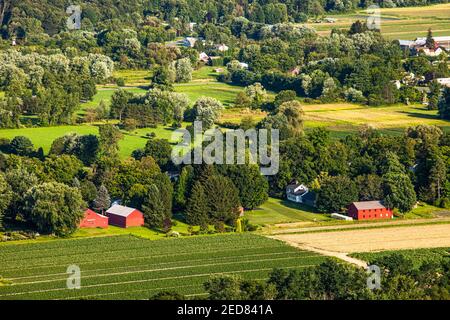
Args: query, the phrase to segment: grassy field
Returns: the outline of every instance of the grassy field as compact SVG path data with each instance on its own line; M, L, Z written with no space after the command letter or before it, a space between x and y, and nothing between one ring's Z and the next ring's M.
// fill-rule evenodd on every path
M246 211L245 216L251 223L259 225L265 225L303 221L326 221L331 219L328 216L316 213L309 207L283 200L272 198L268 198L270 199L259 208L252 211Z
M350 256L369 262L371 262L375 259L377 259L397 253L401 254L410 259L411 259L416 266L420 266L424 261L431 261L438 262L445 258L450 258L450 248L433 248L429 249L424 249L387 251L380 252L358 253L354 253Z
M381 31L384 36L389 39L398 39L413 40L418 37L425 37L429 28L432 28L434 36L439 36L450 35L450 4L439 4L434 6L419 7L385 8L381 8ZM317 30L320 35L328 35L333 28L340 29L348 29L353 22L357 20L366 20L368 15L364 9L351 14L335 15L327 15L327 17L332 17L336 19L336 23L313 23L307 24Z
M250 279L265 279L270 271L276 267L298 269L315 265L323 261L325 257L306 251L301 251L274 240L250 234L226 235L159 240L153 241L130 236L107 237L72 240L62 240L43 243L15 245L2 245L0 252L0 268L2 276L10 281L10 285L0 287L0 300L17 299L147 299L159 291L172 290L191 296L201 296L205 294L202 284L213 274L238 274ZM81 290L67 290L66 283L68 276L66 271L69 265L79 266L81 271Z
M18 135L28 137L33 143L36 148L41 147L43 148L45 153L49 151L52 143L55 139L70 133L76 133L81 135L92 134L98 134L98 128L96 125L84 124L86 125L70 126L42 127L36 128L10 129L4 129L0 130L0 138L6 138L11 139ZM166 139L174 143L171 139L173 131L170 126L165 127L161 126L157 128L151 128L137 129L132 132L123 132L124 138L119 142L120 152L120 156L123 158L129 157L134 150L144 147L147 141L146 134L151 133L155 133L158 138Z

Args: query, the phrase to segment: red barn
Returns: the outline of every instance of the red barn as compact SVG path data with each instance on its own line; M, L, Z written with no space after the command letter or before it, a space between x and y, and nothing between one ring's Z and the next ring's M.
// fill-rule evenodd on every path
M381 201L366 201L362 202L355 202L350 205L348 211L348 215L354 219L359 220L365 220L388 219L392 219L393 215L392 209L385 207Z
M98 214L95 212L89 209L87 209L84 214L84 217L80 223L79 227L82 228L108 228L108 217Z
M120 227L124 228L140 226L144 226L144 218L143 213L136 209L123 206L119 205L114 205L105 212L109 218L109 224Z

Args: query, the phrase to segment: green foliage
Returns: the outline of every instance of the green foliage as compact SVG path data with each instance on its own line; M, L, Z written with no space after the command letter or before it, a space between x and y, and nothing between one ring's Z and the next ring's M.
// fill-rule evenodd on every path
M353 202L358 200L358 192L357 188L355 184L352 180L347 177L343 176L337 176L335 177L330 177L326 179L321 183L321 187L318 193L317 200L317 207L319 211L324 212L341 212L345 211L348 206Z
M150 139L146 144L144 151L144 155L148 157L152 157L161 168L168 168L171 163L172 148L168 140L162 139Z
M13 194L11 188L8 184L3 173L0 172L0 231L3 227L3 218L5 214L5 211L8 207L12 199Z
M195 182L193 186L190 197L187 203L186 212L186 222L191 225L197 225L201 227L201 229L206 230L208 226L209 221L208 212L209 211L208 204L208 198L202 186L199 182Z
M405 213L413 209L413 208L416 203L416 194L414 190L414 187L410 179L406 174L396 173L389 173L384 176L385 202L388 207L398 209L401 213Z
M29 156L33 153L34 149L34 146L30 139L26 137L22 136L17 136L11 140L9 151L14 154L21 156Z
M207 178L203 185L204 191L207 196L208 201L209 219L215 223L221 223L233 225L239 216L239 211L240 203L238 190L230 179L219 175L212 175Z
M242 206L247 209L254 209L267 201L269 188L267 179L263 176L261 174L258 166L254 165L225 165L218 169L222 174L230 179L239 191L239 197Z
M62 183L46 183L35 186L28 191L25 196L25 205L27 214L31 222L36 225L38 231L44 233L54 233L60 236L68 235L74 232L77 228L83 216L84 201L79 190L75 188L70 188Z
M438 106L439 112L440 117L444 119L450 119L450 89L445 87L443 95L440 101Z

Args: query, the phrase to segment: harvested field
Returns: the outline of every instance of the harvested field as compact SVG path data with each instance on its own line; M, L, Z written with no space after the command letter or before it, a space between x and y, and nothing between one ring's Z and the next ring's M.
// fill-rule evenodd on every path
M450 247L450 224L439 224L435 225L404 227L400 227L343 231L300 234L294 234L273 236L273 238L285 241L293 245L300 247L311 247L329 251L350 253L389 250L428 248Z

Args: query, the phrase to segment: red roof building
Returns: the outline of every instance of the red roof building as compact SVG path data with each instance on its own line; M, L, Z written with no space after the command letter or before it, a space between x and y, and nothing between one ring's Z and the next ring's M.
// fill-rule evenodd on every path
M381 201L366 201L362 202L355 202L350 205L348 211L348 216L354 219L359 220L367 220L388 219L392 219L393 215L392 209L385 207Z
M81 221L79 227L82 228L108 228L108 217L98 214L95 212L89 209L87 209L84 214L84 218Z
M123 206L119 205L114 205L106 211L106 214L109 218L109 224L112 225L124 228L142 226L144 225L144 218L143 213L136 209Z

